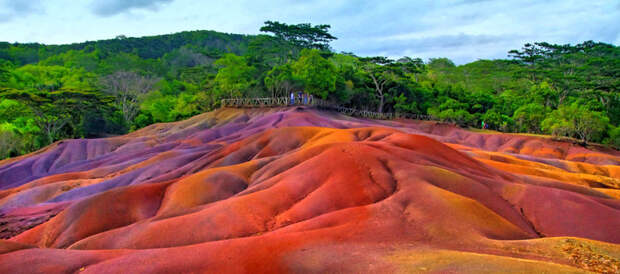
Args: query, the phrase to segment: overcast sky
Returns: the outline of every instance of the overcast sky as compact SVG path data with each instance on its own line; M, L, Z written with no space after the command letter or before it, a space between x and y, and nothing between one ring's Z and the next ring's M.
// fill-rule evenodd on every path
M620 45L620 1L572 0L545 1L511 0L492 1L488 0L421 1L407 0L346 1L340 0L276 0L266 1L252 0L204 1L176 0L0 0L0 41L57 44L112 38L121 34L132 37L172 33L187 30L213 30L232 33L256 34L265 20L275 20L291 24L296 23L330 24L332 34L340 39L332 43L334 50L352 52L360 56L381 55L393 57L408 56L426 59L433 57L447 57L460 64L481 59L505 58L508 50L518 48L527 42L544 41L562 44L592 40Z

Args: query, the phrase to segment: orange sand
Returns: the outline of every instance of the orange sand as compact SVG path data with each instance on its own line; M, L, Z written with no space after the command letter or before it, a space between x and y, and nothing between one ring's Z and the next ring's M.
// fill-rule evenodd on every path
M0 243L0 273L39 272L249 272L448 272L493 273L586 272L618 273L620 269L620 158L617 151L587 148L533 136L476 133L429 122L391 121L366 121L305 109L240 110L224 109L175 123L153 125L125 136L100 140L98 146L84 144L81 157L70 153L79 149L63 143L21 159L0 162L0 172L24 161L59 151L52 160L45 160L49 170L59 171L0 191L1 216L16 226L26 221L41 223ZM29 169L35 175L43 159ZM132 159L120 157L134 152ZM117 157L104 158L121 150ZM94 188L109 183L111 188Z

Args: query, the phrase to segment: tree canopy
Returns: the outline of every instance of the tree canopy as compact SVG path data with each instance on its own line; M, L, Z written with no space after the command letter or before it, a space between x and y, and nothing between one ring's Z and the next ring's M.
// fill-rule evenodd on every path
M278 38L282 39L295 45L301 48L317 49L322 50L329 50L329 42L338 39L329 33L330 25L324 24L314 26L308 23L292 24L281 23L277 21L266 21L264 26L260 28L260 31L274 34Z
M328 95L336 90L336 81L337 79L336 70L333 64L321 56L319 51L315 49L304 49L299 60L292 64L293 76L302 81L306 92L327 100Z
M433 115L444 122L457 123L465 127L480 127L483 121L492 129L510 132L542 133L575 138L583 143L598 142L620 147L620 49L614 45L590 41L574 45L559 45L543 42L527 43L521 49L509 50L509 59L483 60L457 65L447 58L438 57L424 61L418 58L359 57L351 53L334 53L328 43L336 39L329 31L330 25L294 24L266 21L261 31L268 33L254 36L218 33L211 31L196 31L138 38L126 37L66 45L0 43L0 158L15 156L33 151L60 139L102 137L125 133L154 123L177 121L218 107L221 99L231 97L253 97L286 96L292 91L300 90L347 107L384 112L407 112Z

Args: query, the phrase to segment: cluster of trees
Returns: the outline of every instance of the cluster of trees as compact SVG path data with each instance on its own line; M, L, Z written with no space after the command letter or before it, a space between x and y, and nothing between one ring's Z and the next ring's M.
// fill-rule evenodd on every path
M618 91L620 71L620 49L613 45L588 41L577 45L556 45L545 43L526 44L522 49L509 51L510 60L482 60L458 66L446 58L433 58L425 62L418 58L359 57L349 53L335 53L328 44L337 38L329 33L329 25L289 24L267 21L261 29L266 35L248 36L199 31L140 38L119 37L115 39L67 45L16 44L0 43L0 159L30 152L63 138L89 138L120 134L155 123L176 121L216 108L223 97L287 96L291 91L302 89L313 95L345 106L382 112L407 112L431 114L444 121L475 127L483 121L494 129L509 132L545 133L620 146L620 96Z

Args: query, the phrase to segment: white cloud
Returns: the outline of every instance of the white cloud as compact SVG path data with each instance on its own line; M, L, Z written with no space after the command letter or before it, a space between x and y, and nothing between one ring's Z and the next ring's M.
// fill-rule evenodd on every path
M161 5L172 2L174 0L96 0L92 2L93 11L96 15L105 16L111 16L132 10L139 9L147 9L152 11L156 11Z

